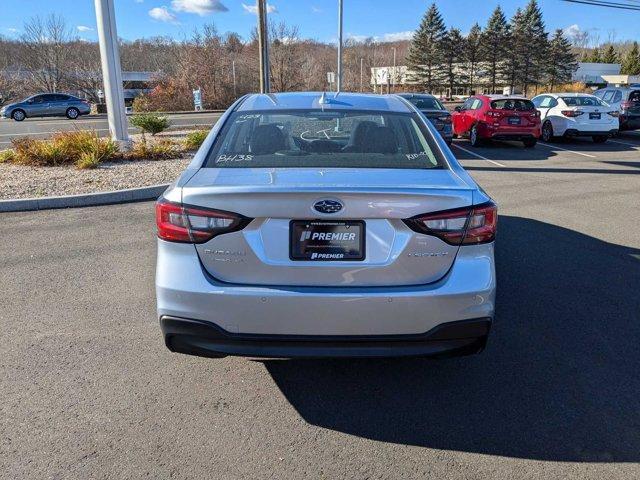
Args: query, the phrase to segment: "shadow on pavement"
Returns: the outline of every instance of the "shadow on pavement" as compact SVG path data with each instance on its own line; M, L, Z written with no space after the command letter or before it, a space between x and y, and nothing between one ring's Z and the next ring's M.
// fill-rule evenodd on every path
M630 175L636 175L640 174L639 170L624 169L590 168L592 169L582 168L534 167L494 167L472 166L464 166L465 170L470 171L518 172L527 173L546 173L595 174L607 174ZM604 163L609 163L624 166L634 167L635 165L623 162L601 162Z
M401 360L264 361L264 365L290 403L308 423L368 439L434 448L542 460L592 462L640 462L640 249L610 244L564 228L525 218L501 216L497 253L499 291L496 321L487 350L481 355L448 360L405 359Z

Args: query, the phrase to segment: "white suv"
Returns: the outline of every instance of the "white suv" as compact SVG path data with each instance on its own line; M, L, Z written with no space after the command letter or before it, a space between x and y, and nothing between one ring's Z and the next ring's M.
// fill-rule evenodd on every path
M604 102L615 108L619 112L620 118L620 130L640 129L640 85L631 85L631 87L607 87L596 91L594 94Z
M542 140L547 142L552 141L554 137L560 137L591 136L594 142L602 143L619 131L619 111L593 95L578 93L551 93L535 96L532 101L540 113L542 124Z

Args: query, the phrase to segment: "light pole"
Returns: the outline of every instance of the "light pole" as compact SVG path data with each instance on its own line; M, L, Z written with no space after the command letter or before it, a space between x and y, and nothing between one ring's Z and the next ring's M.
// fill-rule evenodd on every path
M237 99L237 95L236 76L236 65L235 60L236 59L232 60L232 69L233 85L233 89L234 101L236 97Z
M338 0L338 54L337 77L337 85L336 92L339 93L342 87L342 54L343 32L343 0Z
M258 18L258 34L260 61L260 83L261 93L270 93L270 74L268 52L268 34L267 30L268 26L266 3L266 0L257 0Z
M396 87L396 47L393 47L393 74L392 81L393 89L393 93L395 93Z
M361 56L360 63L360 91L362 94L363 90L363 59Z
M128 134L128 126L124 106L124 97L122 76L118 45L118 41L113 0L95 0L96 17L105 97L106 101L109 130L112 138L123 148L128 148L130 142Z

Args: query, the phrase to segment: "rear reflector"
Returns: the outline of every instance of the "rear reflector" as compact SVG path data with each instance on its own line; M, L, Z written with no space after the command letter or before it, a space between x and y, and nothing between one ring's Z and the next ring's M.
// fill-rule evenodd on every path
M491 242L495 239L497 224L497 206L492 202L459 209L437 212L418 216L404 221L411 229L419 233L435 236L452 245L467 245Z
M220 234L241 230L252 220L234 213L177 204L161 199L156 203L156 220L158 237L167 241L193 243L203 243Z

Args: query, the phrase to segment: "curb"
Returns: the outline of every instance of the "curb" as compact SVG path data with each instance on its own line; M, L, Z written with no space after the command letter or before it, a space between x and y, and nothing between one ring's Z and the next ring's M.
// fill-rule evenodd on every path
M169 184L162 184L145 187L120 190L86 194L62 196L8 200L0 200L0 213L5 212L13 212L43 210L65 208L71 208L117 204L151 200L157 199L169 186Z

